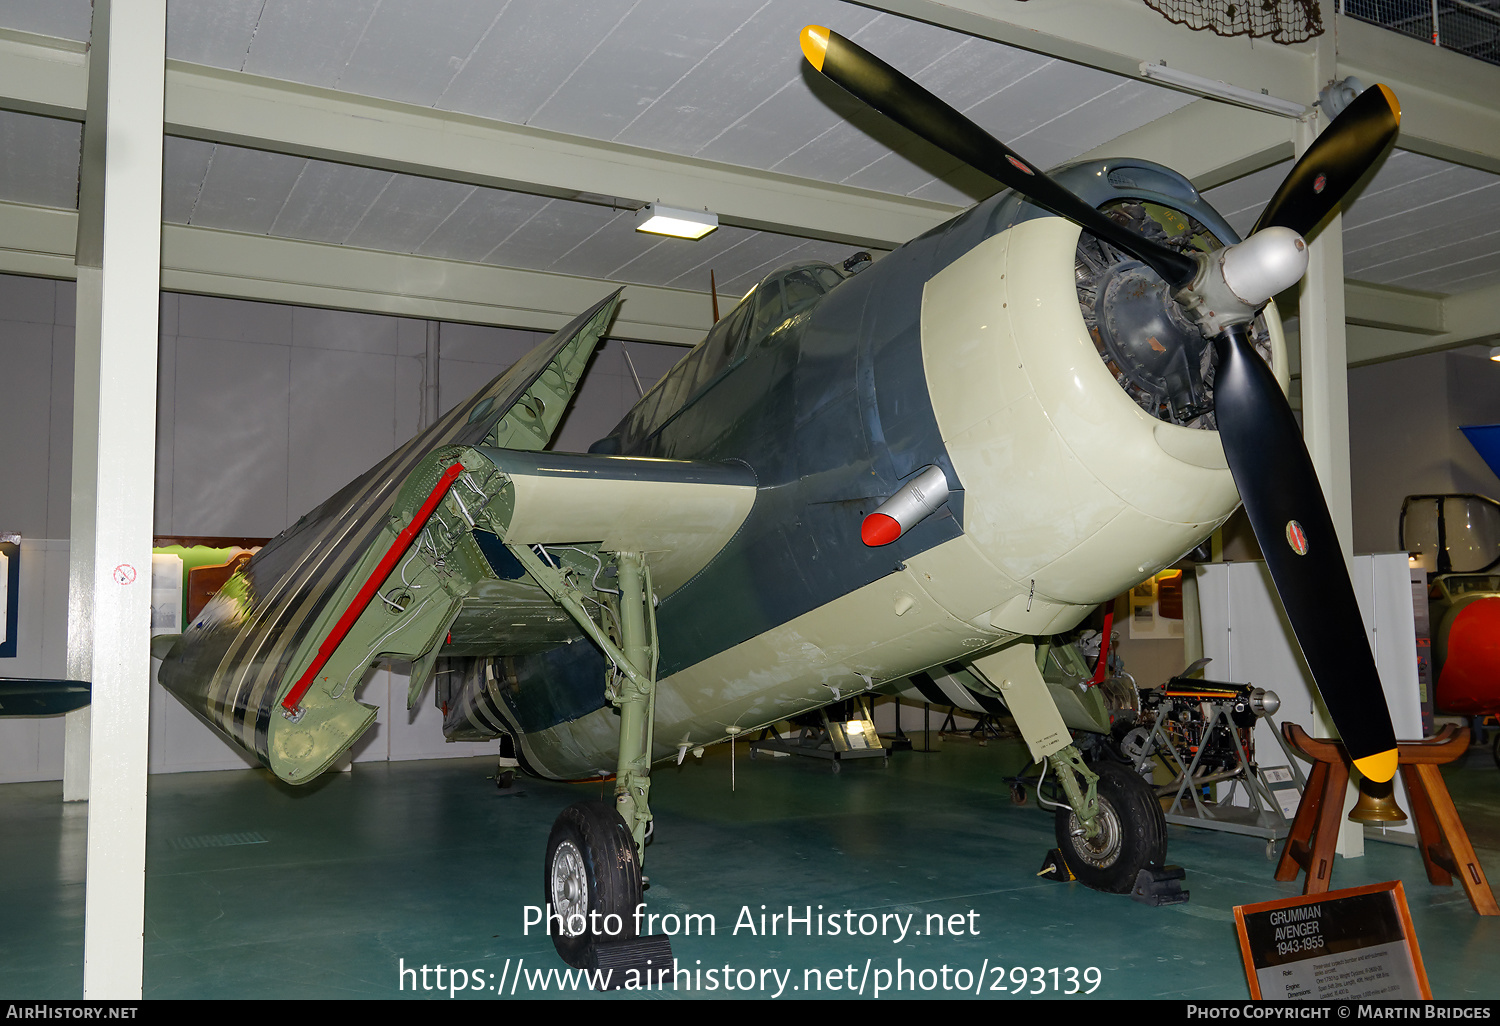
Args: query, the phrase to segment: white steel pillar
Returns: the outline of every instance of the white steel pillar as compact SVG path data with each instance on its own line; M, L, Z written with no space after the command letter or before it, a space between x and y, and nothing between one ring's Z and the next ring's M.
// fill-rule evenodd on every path
M1342 240L1342 215L1338 212L1309 242L1309 264L1300 295L1299 310L1303 427L1304 439L1321 484L1347 563L1352 557L1352 494L1350 468L1344 274ZM1331 0L1323 0L1324 25L1331 29L1316 40L1313 90L1322 89L1337 73L1335 42L1337 4ZM1300 158L1330 121L1319 107L1305 120L1295 123L1294 150Z
M95 7L89 50L91 73L89 77L80 162L79 215L74 251L77 280L74 355L74 390L71 477L69 600L67 655L67 677L76 680L92 680L94 534L98 461L100 321L104 180L104 141L109 25L107 0ZM91 706L66 713L63 788L63 801L87 801Z
M149 640L159 300L166 0L95 1L96 34L101 14L108 22L102 253L100 277L91 667L93 688L84 944L84 998L89 999L136 999L142 994L145 844L150 669Z
M1342 214L1334 214L1309 247L1309 264L1299 302L1303 430L1304 438L1320 482L1347 562L1352 556L1352 510L1348 394L1348 368L1343 280ZM1299 154L1315 136L1308 127L1298 124Z
M1341 212L1334 214L1310 242L1308 270L1303 282L1299 305L1303 428L1304 440L1317 473L1346 564L1352 561L1352 506L1348 398L1348 370ZM1329 0L1322 4L1325 26L1335 27L1317 40L1314 89L1321 89L1337 75L1336 45L1336 4ZM1319 107L1316 114L1297 124L1293 147L1300 158L1330 121ZM1364 839L1361 825L1342 818L1337 853L1345 857L1363 856ZM1319 702L1315 736L1328 737L1337 735ZM1352 782L1346 793L1345 812L1353 805L1358 793Z

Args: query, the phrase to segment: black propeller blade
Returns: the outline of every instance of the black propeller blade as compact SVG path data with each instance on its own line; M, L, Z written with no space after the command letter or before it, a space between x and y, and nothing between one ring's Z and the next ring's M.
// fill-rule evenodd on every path
M897 70L841 35L819 26L808 26L801 32L801 50L815 69L874 109L963 162L1143 261L1174 287L1188 284L1196 275L1199 267L1194 259L1132 232L1104 215L1021 158L966 117Z
M1311 145L1287 175L1263 211L1253 230L1274 226L1289 227L1305 237L1338 205L1345 195L1395 139L1400 123L1400 107L1393 92L1379 83L1360 94Z
M1245 304L1243 311L1208 327L1206 318L1199 321L1206 335L1214 330L1218 367L1214 388L1219 430L1231 470L1290 622L1337 729L1359 770L1372 781L1392 778L1398 765L1394 733L1343 556L1316 475L1291 410L1273 375L1248 341L1248 326L1258 304ZM1105 216L1021 158L941 100L856 44L824 27L808 26L801 34L802 51L814 68L873 108L967 164L1146 263L1174 288L1180 304L1198 287L1198 261L1146 239ZM1325 217L1393 139L1400 112L1390 91L1381 85L1362 94L1301 157L1256 226L1289 228L1301 235Z
M1215 339L1217 363L1214 392L1218 428L1229 466L1290 624L1331 717L1357 767L1369 779L1383 781L1393 777L1397 764L1396 741L1344 558L1318 479L1295 419L1270 368L1251 346L1246 325L1235 325Z

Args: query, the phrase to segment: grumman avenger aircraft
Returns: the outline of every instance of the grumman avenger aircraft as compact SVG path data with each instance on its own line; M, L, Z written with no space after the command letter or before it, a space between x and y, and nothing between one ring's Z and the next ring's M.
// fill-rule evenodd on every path
M1395 138L1399 110L1383 86L1363 93L1299 161L1244 243L1181 175L1143 160L1085 163L1045 175L900 73L834 32L809 26L801 42L811 66L885 115L1009 187L852 277L823 264L784 267L767 276L586 455L543 451L620 299L606 296L505 373L263 548L173 645L159 680L215 729L294 785L326 771L376 718L355 694L370 665L385 657L412 660L411 702L432 678L451 739L509 737L525 770L552 779L615 777L613 802L578 802L556 819L543 872L561 957L586 968L630 941L596 936L588 923L619 914L628 938L641 892L652 764L956 660L1011 711L1035 759L1050 762L1072 809L1059 818L1059 844L1080 880L1121 892L1165 856L1165 822L1146 784L1120 766L1084 761L1038 670L1037 641L1071 629L1095 607L1188 553L1244 501L1333 720L1366 777L1391 778L1396 744L1339 545L1284 391L1289 368L1272 297L1302 277L1308 234Z

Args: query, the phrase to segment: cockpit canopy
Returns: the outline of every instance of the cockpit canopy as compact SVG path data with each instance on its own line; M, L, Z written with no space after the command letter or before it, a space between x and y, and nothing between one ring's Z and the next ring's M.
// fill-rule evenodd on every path
M766 275L729 313L716 323L703 342L691 350L641 399L610 435L591 446L589 452L612 454L633 451L640 442L656 432L704 392L716 380L761 345L769 343L779 328L807 309L848 276L830 265L822 262L787 264Z
M1476 494L1409 495L1403 503L1399 532L1403 549L1421 558L1427 570L1441 574L1454 573L1480 573L1500 564L1500 503Z

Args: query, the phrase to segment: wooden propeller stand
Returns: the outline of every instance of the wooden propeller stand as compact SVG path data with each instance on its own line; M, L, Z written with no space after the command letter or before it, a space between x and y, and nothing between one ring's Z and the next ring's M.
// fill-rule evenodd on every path
M1500 915L1498 905L1458 815L1438 767L1456 760L1469 746L1468 734L1450 723L1432 739L1398 743L1398 767L1406 788L1428 880L1435 885L1451 885L1454 874L1458 876L1471 903L1479 915ZM1349 761L1343 745L1336 741L1310 738L1297 724L1283 724L1283 735L1291 746L1314 765L1275 873L1276 881L1294 881L1299 872L1307 871L1304 895L1329 891L1336 842L1349 776Z

